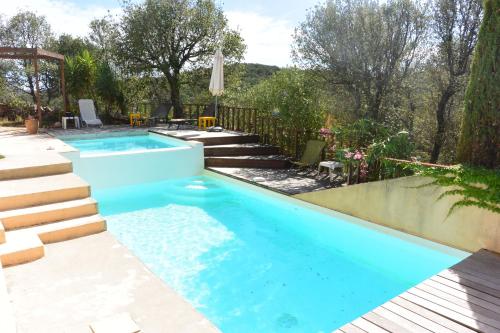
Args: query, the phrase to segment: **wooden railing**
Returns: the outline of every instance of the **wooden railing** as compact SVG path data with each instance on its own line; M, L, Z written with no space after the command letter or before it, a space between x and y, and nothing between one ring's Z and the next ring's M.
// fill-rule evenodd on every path
M300 124L295 127L285 126L279 117L260 112L254 108L248 108L224 106L219 106L217 114L217 124L225 129L259 135L260 143L278 146L283 154L296 158L300 157L307 141L310 139L319 139L319 133L306 130L299 128ZM184 112L186 117L193 118L198 118L208 106L201 104L184 104Z

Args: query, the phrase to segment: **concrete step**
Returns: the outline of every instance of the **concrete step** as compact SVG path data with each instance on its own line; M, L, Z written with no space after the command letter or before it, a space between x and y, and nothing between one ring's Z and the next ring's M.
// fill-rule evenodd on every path
M5 333L16 333L16 324L15 317L11 301L7 289L3 272L2 264L0 262L0 332Z
M205 157L205 167L218 167L241 168L256 168L277 169L281 169L288 168L290 164L289 160L285 156L277 155L264 155L260 156L237 156L233 157L229 156L223 157Z
M97 202L91 198L83 198L85 199L80 199L44 205L25 208L11 210L0 212L0 221L3 225L5 230L9 231L14 229L30 227L36 225L49 223L97 214Z
M0 244L3 244L5 241L5 229L0 219Z
M54 151L41 154L17 155L9 155L2 159L0 159L0 180L18 179L44 176L60 174L72 172L72 162Z
M6 180L0 181L0 211L10 210L54 203L59 202L86 198L90 196L90 188L88 184L73 173L65 174L12 180Z
M259 143L259 136L251 134L246 134L244 135L228 135L222 136L200 137L193 137L189 138L189 140L201 142L206 146L221 145L235 144L252 143Z
M39 259L44 256L44 247L42 242L38 236L34 233L6 232L6 242L0 245L0 261L3 266L10 266L25 263Z
M204 148L204 152L206 157L219 156L245 156L252 155L250 156L263 155L277 155L280 151L279 147L268 145L264 145L256 143L249 143L245 144L238 144L222 145L208 146Z
M37 234L41 241L45 244L68 240L89 235L98 233L106 230L106 221L101 215L96 214L94 215L88 216L56 222L52 223L19 230L11 231L13 233L32 233Z

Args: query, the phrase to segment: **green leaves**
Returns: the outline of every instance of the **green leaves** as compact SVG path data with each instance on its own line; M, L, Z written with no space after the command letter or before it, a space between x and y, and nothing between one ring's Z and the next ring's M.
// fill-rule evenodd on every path
M257 85L250 89L246 96L247 104L258 109L259 111L269 115L279 116L281 121L287 128L294 129L304 129L310 131L317 131L323 123L324 112L325 108L320 101L321 100L313 79L306 71L295 68L287 68L274 73L271 77L262 81Z
M88 50L84 50L78 55L74 57L66 57L66 76L68 91L75 99L86 98L92 98L94 93L94 84L96 76L97 68L96 62Z
M459 196L459 198L452 206L449 211L448 215L452 214L455 210L461 207L473 206L489 210L496 213L500 213L500 171L482 168L459 165L445 168L441 167L427 167L416 165L409 166L419 175L433 178L432 182L421 186L437 185L448 189L441 194L438 200L450 196Z

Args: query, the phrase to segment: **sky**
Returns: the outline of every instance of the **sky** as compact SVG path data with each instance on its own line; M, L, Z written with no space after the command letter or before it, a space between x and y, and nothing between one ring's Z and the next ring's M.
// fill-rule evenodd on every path
M292 35L295 27L305 19L307 9L312 7L320 0L228 0L222 1L216 0L217 4L222 5L231 28L238 30L245 40L247 47L247 51L245 55L245 62L282 66L292 65L290 46L292 42ZM90 21L95 18L100 18L109 13L118 15L121 11L120 0L0 0L0 14L8 19L20 10L30 10L45 16L56 34L67 33L77 36L86 36L89 31L88 26Z

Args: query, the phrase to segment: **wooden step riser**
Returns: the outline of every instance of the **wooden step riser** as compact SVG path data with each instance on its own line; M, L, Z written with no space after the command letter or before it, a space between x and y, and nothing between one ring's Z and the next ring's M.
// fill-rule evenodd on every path
M6 180L28 178L39 177L53 175L62 174L72 172L72 163L65 163L44 165L38 166L4 170L0 170L0 180Z
M64 229L51 231L40 233L38 235L41 241L45 244L63 241L77 238L90 235L99 233L105 231L107 227L106 222L103 218L103 220L87 224Z
M269 160L247 159L228 159L218 158L205 158L205 167L219 167L242 168L259 168L280 169L284 169L289 167L289 162L285 160Z
M0 222L0 244L6 243L5 242L5 230L3 225L1 221Z
M243 136L232 136L214 137L198 138L194 137L189 139L190 140L201 142L206 146L221 145L233 144L254 143L259 143L259 135L245 135Z
M206 157L215 156L246 156L269 155L278 155L280 152L278 147L269 146L271 147L223 147L217 148L215 147L205 148L204 153Z
M49 223L91 215L97 214L97 203L89 203L84 205L73 207L64 208L30 214L11 216L13 217L6 217L1 220L4 226L5 230L9 231L11 230Z
M0 255L0 261L4 267L17 265L26 263L34 261L39 259L44 256L44 247L42 243L38 246L26 249L16 252Z
M80 186L82 187L65 188L51 191L34 193L13 196L0 198L0 211L16 209L30 207L38 205L43 205L66 201L86 198L90 196L90 186Z

